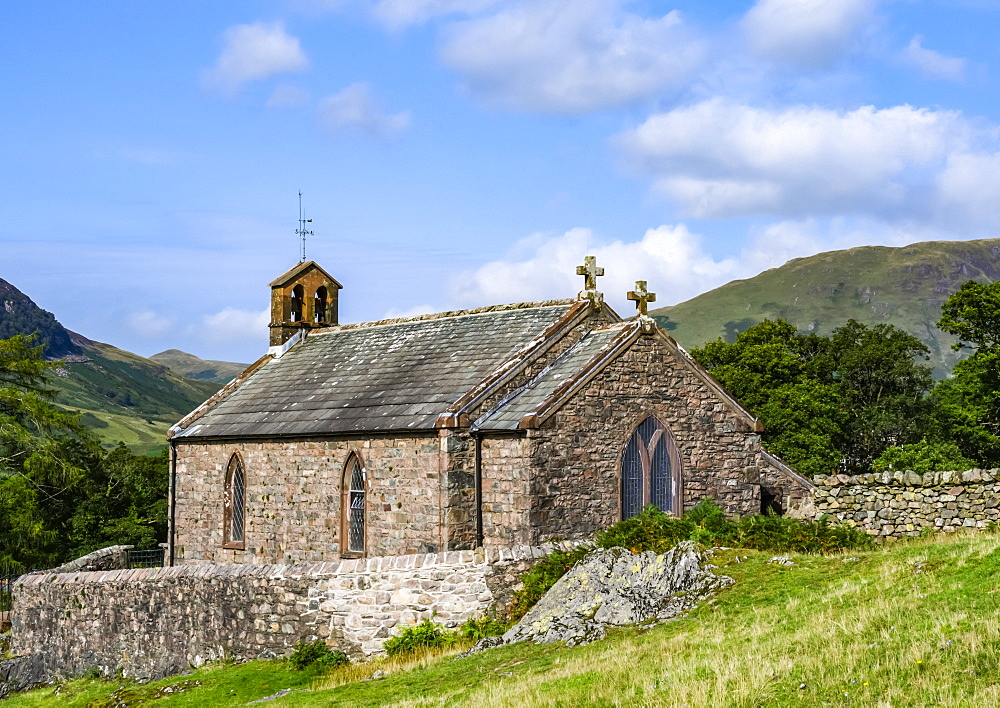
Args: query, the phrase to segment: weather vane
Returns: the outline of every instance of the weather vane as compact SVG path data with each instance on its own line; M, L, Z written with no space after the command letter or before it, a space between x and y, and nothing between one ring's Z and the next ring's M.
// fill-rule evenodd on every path
M306 258L306 237L314 235L314 231L306 229L306 224L311 223L313 219L305 219L303 211L302 200L303 194L300 189L298 193L299 201L299 227L295 233L301 238L301 247L300 262L305 262Z

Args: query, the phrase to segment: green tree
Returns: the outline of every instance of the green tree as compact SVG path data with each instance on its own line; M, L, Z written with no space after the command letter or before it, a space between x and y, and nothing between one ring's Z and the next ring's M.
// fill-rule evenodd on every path
M55 365L42 359L42 346L32 346L32 338L18 335L6 340L0 340L0 568L17 569L27 566L44 567L58 556L59 535L50 521L60 493L83 475L80 440L90 442L87 434L73 416L58 410L51 403L53 394L45 385L46 373Z
M891 325L881 324L869 327L852 319L832 332L828 351L831 358L829 367L845 403L847 418L844 429L844 453L850 468L858 470L868 470L874 458L888 447L917 442L927 433L931 418L931 402L928 396L933 384L930 366L918 362L928 360L929 349L912 335Z
M927 356L928 350L918 339L890 325L882 324L870 328L851 319L828 337L800 333L784 320L766 320L743 331L732 344L720 339L693 350L692 355L764 423L763 442L767 448L808 476L832 471L842 462L855 471L869 470L872 460L888 446L918 441L926 434L930 419L927 395L932 383L929 367L916 361Z
M984 284L969 280L943 304L939 328L960 338L953 348L971 350L971 355L956 364L950 379L940 382L933 393L937 406L936 415L940 430L938 434L955 442L966 456L974 459L984 466L1000 466L1000 283Z
M0 572L52 567L97 548L124 543L147 547L166 538L167 456L152 458L133 455L123 444L108 452L103 451L96 437L80 424L77 416L59 410L52 402L53 392L46 387L46 375L57 363L44 361L41 346L33 346L32 337L17 336L0 342Z
M692 356L712 373L729 392L764 422L763 440L766 447L803 473L810 476L831 471L842 457L842 431L846 418L840 393L829 371L829 340L813 335L801 335L791 324L780 320L766 320L745 330L731 344L719 339L691 351Z
M949 297L942 307L942 315L937 325L942 330L959 338L960 342L952 347L956 350L966 348L981 351L991 350L1000 344L1000 282L985 284L970 280Z

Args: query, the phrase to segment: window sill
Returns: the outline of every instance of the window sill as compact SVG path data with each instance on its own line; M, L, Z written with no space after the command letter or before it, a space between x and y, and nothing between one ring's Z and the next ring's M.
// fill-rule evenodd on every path
M246 547L244 542L240 542L236 543L231 542L229 543L224 543L221 547L222 549L233 550L245 550Z
M364 552L344 552L340 553L340 559L357 559L364 558L365 556Z

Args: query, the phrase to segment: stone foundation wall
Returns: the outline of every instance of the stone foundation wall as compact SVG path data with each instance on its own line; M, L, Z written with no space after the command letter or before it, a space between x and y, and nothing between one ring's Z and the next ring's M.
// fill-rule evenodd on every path
M485 612L491 605L507 603L521 572L552 549L573 547L569 544L539 548L522 547L363 559L291 565L197 565L112 571L58 574L43 573L22 577L15 586L11 652L25 657L0 666L0 676L31 676L31 683L57 676L74 676L97 666L107 676L119 671L130 677L162 677L212 659L230 658L239 660L288 654L297 640L318 638L356 657L380 652L386 638L428 617L451 627Z
M920 474L910 471L887 472L882 474L817 476L814 480L818 486L814 492L815 513L830 515L864 530L869 534L886 537L916 536L926 527L948 532L964 528L982 528L991 522L1000 522L1000 469L983 470L975 469L961 472L949 471Z

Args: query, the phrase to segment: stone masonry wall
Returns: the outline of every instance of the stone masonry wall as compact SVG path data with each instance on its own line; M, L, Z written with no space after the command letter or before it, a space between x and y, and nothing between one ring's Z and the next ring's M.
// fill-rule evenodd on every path
M874 535L889 537L916 536L926 527L948 532L964 528L981 528L992 522L1000 522L1000 469L983 470L974 469L961 472L949 471L920 474L910 471L897 471L878 474L818 476L814 479L818 486L814 492L815 514L828 514Z
M620 459L631 432L648 414L656 415L674 438L680 454L684 509L689 509L708 495L730 514L747 514L760 512L760 484L776 482L769 477L774 468L761 453L758 434L678 359L682 355L674 352L661 337L653 335L641 338L579 391L537 430L529 431L529 450L535 469L532 481L532 505L526 525L535 530L531 544L553 537L578 538L620 519ZM808 493L808 486L786 475L783 479L783 493L799 499Z
M304 561L333 561L340 557L340 514L342 479L349 454L358 454L365 469L368 489L366 554L370 556L442 551L441 469L446 441L435 432L410 436L288 441L243 441L232 443L199 443L178 441L175 527L175 562L180 563L294 563ZM246 477L245 550L223 549L223 493L227 466L233 452L242 455Z
M12 653L26 655L34 678L78 675L96 666L107 676L119 671L131 677L162 677L209 660L228 658L240 660L288 654L296 641L319 639L356 657L380 652L386 638L426 618L451 626L484 613L491 604L508 602L519 572L555 548L571 548L571 544L539 548L522 547L363 559L291 565L196 565L99 572L25 575L15 586Z

